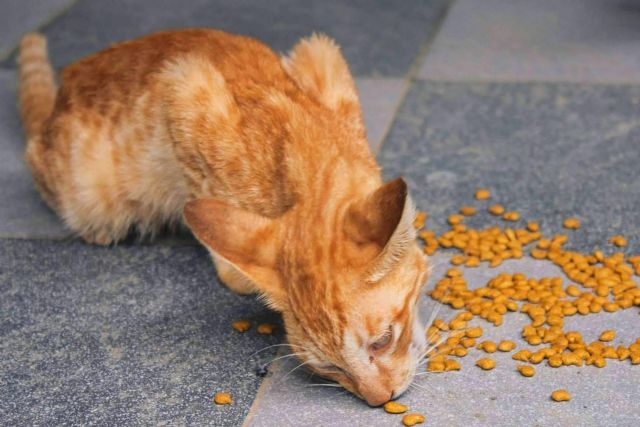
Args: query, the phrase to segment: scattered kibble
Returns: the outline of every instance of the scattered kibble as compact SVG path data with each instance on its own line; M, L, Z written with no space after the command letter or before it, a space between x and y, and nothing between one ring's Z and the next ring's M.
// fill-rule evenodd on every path
M478 200L485 200L491 197L491 192L487 189L483 188L479 188L476 190L475 197Z
M579 219L575 218L568 218L563 221L563 227L567 228L568 229L575 230L579 229L581 224Z
M260 334L264 334L269 335L273 333L275 331L276 327L275 325L267 323L261 323L263 324L259 324L257 328L257 332Z
M416 213L416 215L413 224L415 229L420 229L424 227L427 217L427 213L423 211L420 211Z
M486 352L487 353L495 353L497 350L497 346L494 342L490 341L484 341L478 345L477 348Z
M494 368L496 364L496 363L493 359L487 358L483 358L476 361L476 365L482 369L485 370L490 370Z
M552 392L551 397L554 401L558 402L562 402L571 400L571 396L570 394L567 390L563 389L559 389Z
M518 365L517 368L518 372L523 376L528 377L533 377L535 374L535 368L529 365Z
M214 395L214 396L213 400L215 404L220 405L228 405L232 403L232 398L230 393L224 392L219 392Z
M443 248L455 251L451 258L453 266L475 267L482 265L497 267L507 260L523 258L528 255L535 259L549 261L561 269L563 276L545 277L529 277L519 272L497 274L482 286L469 287L461 268L451 267L428 294L431 298L460 312L451 321L437 320L428 328L429 341L435 349L428 357L427 371L444 372L460 369L460 363L451 357L464 358L476 349L489 353L515 351L517 343L513 340L475 342L482 334L482 327L468 325L480 318L498 327L509 318L508 313L521 313L529 318L529 323L522 328L522 339L532 347L514 352L511 359L529 364L516 365L516 370L525 377L535 376L535 365L543 363L553 368L589 366L596 369L606 367L609 359L640 366L640 340L616 346L610 344L616 337L615 330L604 331L596 341L587 341L579 331L566 331L565 324L571 316L586 316L596 313L613 313L640 306L640 289L634 275L640 275L640 255L626 255L621 251L608 254L599 249L584 253L567 249L568 234L544 234L538 221L529 221L523 226L507 222L477 230L464 222L465 217L476 214L476 208L464 205L458 213L447 217L450 229L440 234L427 230L420 231L419 236L425 242L424 252L430 255ZM489 207L489 212L508 222L520 221L520 214L515 211L506 211L504 206L496 204ZM564 228L571 230L581 229L580 219L567 217L562 224ZM476 361L477 366L486 370L494 369L496 362L488 357ZM609 238L610 244L624 248L628 243L624 236L619 235ZM490 191L478 188L475 198L482 200L491 198ZM556 390L560 401L572 398L565 390Z
M389 413L394 414L398 414L406 412L409 408L407 406L397 402L393 401L388 401L390 402L385 403L383 407L386 412Z
M509 212L505 212L502 217L505 221L518 221L520 218L520 216L518 212L512 211L507 211Z
M251 328L251 323L247 320L241 319L243 320L239 320L232 322L232 327L237 331L242 333L247 331Z
M501 215L505 212L505 208L501 205L500 204L496 204L491 206L488 208L489 213L490 213L497 216Z
M623 247L627 246L627 241L625 237L620 235L614 235L616 236L612 236L609 240L609 242L619 247Z
M603 342L608 342L612 341L615 337L616 335L615 331L611 330L607 330L607 331L602 332L600 336L599 335L599 340Z
M472 216L476 214L477 212L476 208L471 206L464 206L460 208L460 214L466 216Z
M481 327L473 327L466 330L465 335L470 338L477 338L483 335L483 331Z
M410 413L412 414L408 414L403 417L402 421L404 425L409 427L417 425L422 423L425 421L425 417L423 415L416 413Z
M515 349L516 347L516 343L512 341L508 340L502 340L498 345L498 350L502 352L509 352Z

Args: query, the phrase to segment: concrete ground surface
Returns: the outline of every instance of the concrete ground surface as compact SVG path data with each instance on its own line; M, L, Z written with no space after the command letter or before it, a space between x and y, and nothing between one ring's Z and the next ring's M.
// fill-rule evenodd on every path
M326 32L340 43L358 83L371 145L387 177L406 176L418 207L430 213L428 228L443 232L446 216L467 203L483 209L489 204L472 200L476 186L491 188L494 200L520 212L524 219L540 220L544 232L560 232L563 217L577 216L584 226L571 234L569 246L584 251L599 247L610 254L609 235L624 234L629 242L625 253L640 254L640 2L631 0L550 0L295 1L139 0L13 1L0 2L0 381L0 426L34 425L401 426L400 418L370 407L337 388L308 386L324 383L285 359L272 363L265 378L256 369L282 353L273 345L283 342L282 327L271 337L254 332L258 322L280 323L280 318L251 297L236 296L219 284L207 252L185 233L150 243L131 242L110 248L92 247L72 237L40 200L22 161L23 137L16 109L15 45L23 33L39 29L49 37L52 60L58 68L109 44L159 29L194 26L214 27L258 37L283 53L300 37L316 31ZM400 400L427 417L425 425L631 426L640 424L640 367L618 362L601 369L586 367L554 370L538 364L536 378L523 378L514 371L515 361L501 353L496 370L485 372L473 367L473 355L462 360L462 372L422 375ZM567 321L592 340L605 328L619 331L615 343L628 343L640 336L638 308ZM471 287L479 287L499 271L520 271L536 277L560 275L558 268L546 262L524 259L503 264L499 269L474 268L464 272ZM515 339L519 347L527 345L516 337L526 317L517 314L500 329L479 321L490 339ZM448 266L448 254L440 251L432 260L434 268L426 289L432 287ZM556 387L570 389L574 400L557 405L547 398ZM215 391L231 391L235 404L219 408L210 401ZM254 328L242 335L231 329L230 322L241 317L252 321ZM426 296L418 303L425 319L438 306ZM469 222L475 226L496 222L494 218L482 213ZM453 313L443 307L439 315L445 319Z

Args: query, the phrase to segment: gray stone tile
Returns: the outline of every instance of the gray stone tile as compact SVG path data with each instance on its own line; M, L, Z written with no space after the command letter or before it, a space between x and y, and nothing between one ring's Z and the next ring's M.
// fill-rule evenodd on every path
M420 71L421 78L452 80L609 82L640 82L640 24L640 2L624 0L536 0L457 0L452 7Z
M232 293L217 282L214 269L205 249L199 246L147 247L122 245L114 248L101 248L77 242L54 242L2 239L0 243L0 393L0 417L3 425L240 425L262 380L255 372L258 362L272 358L276 350L271 349L253 357L254 352L283 340L280 332L272 336L257 335L254 328L243 335L230 328L230 322L240 318L250 319L254 324L264 321L279 322L279 317L262 306L252 297L243 297ZM235 399L232 406L218 407L210 401L214 393L223 390L230 391Z
M474 366L476 360L487 355L474 348L467 357L460 360L462 367L460 372L420 375L411 389L397 400L409 406L410 411L424 414L427 418L426 425L443 426L504 426L527 425L561 426L568 425L593 426L609 425L624 426L634 425L640 417L640 407L636 403L637 385L640 381L640 369L625 362L610 362L603 370L588 366L555 369L542 364L536 366L536 377L524 378L515 370L518 363L507 353L497 353L490 355L498 364L494 370L485 372ZM372 408L337 387L308 387L312 384L323 384L322 380L312 378L300 369L288 374L297 365L290 359L282 359L274 368L274 375L264 383L263 397L252 409L247 425L259 427L290 425L371 426L400 425L402 416L386 414L381 408ZM574 316L567 321L567 330L577 329L583 332L585 339L595 340L603 329L613 328L619 333L613 345L630 344L638 337L639 323L637 310L631 309L613 314L599 314L588 317ZM533 277L547 277L561 275L561 271L549 262L525 259L517 261L508 261L496 269L482 268L464 270L470 288L482 287L488 279L501 272L522 272ZM499 329L481 320L472 320L471 325L482 326L485 332L482 338L497 341L504 339L514 340L520 349L528 346L519 336L522 326L528 323L525 315L514 313ZM439 255L432 259L434 270L427 286L429 290L449 267L447 256ZM551 391L565 387L574 395L571 401L560 404L550 401ZM420 309L425 321L438 306L426 296L420 303ZM440 307L438 317L449 320L457 313L447 307Z
M0 70L0 199L4 202L0 203L0 237L37 237L58 238L67 237L69 233L58 219L48 208L41 199L33 184L29 173L23 159L25 143L17 108L16 92L17 88L17 79L13 71Z
M394 115L404 93L406 83L401 79L359 78L356 81L370 145L374 153L377 152L388 129L393 119Z
M2 17L2 25L0 25L0 60L3 60L16 46L20 38L25 32L32 31L44 24L74 2L76 0L3 0L0 6L0 14Z
M432 33L447 4L448 0L425 0L399 3L389 0L380 0L373 3L363 0L346 2L337 0L318 2L301 2L293 0L279 0L268 2L252 0L233 1L189 0L146 0L140 1L122 0L105 2L100 0L83 0L46 29L53 60L56 66L65 65L83 56L104 48L113 42L137 37L149 32L169 28L194 27L212 27L257 37L279 51L288 51L298 39L315 31L326 32L340 43L355 75L404 76L422 44ZM10 60L4 66L12 65Z
M590 250L597 246L610 250L607 240L613 234L625 234L629 242L628 253L640 252L640 180L638 176L640 127L640 87L622 85L536 84L506 84L423 82L415 82L400 110L379 155L379 159L388 178L403 174L407 178L420 208L428 211L435 220L427 225L443 232L446 215L456 212L462 204L472 203L484 211L491 202L501 203L509 209L518 210L524 219L539 220L545 232L562 232L561 221L570 215L582 219L583 229L570 233L569 247ZM495 196L488 202L474 202L473 194L477 186L489 187ZM486 213L468 221L473 226L494 222Z

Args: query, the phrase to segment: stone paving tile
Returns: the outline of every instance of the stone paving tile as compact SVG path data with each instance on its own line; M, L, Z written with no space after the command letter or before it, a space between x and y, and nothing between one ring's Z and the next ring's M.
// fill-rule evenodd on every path
M391 124L397 108L405 89L405 82L400 79L357 78L356 83L358 89L369 141L372 150L375 154L381 145L386 132Z
M25 143L17 110L16 92L17 88L17 81L14 71L0 70L0 200L0 237L11 237L58 238L67 237L69 233L41 199L34 186L23 159Z
M279 322L279 317L265 308L252 297L243 297L232 293L217 282L213 266L205 249L199 246L147 247L122 245L114 248L101 248L77 242L54 242L0 239L0 397L0 425L197 425L236 426L242 423L262 379L254 373L258 362L273 358L275 350L264 351L261 358L251 353L283 340L280 332L271 336L257 335L254 329L241 335L230 327L230 322L243 317L256 322ZM232 392L235 400L232 406L218 407L210 401L214 393L223 390Z
M637 1L615 0L604 1L600 0L457 0L453 5L419 73L421 78L452 80L491 80L601 82L640 82L640 5Z
M20 38L25 32L32 31L44 24L73 3L74 0L4 0L0 6L0 15L2 16L0 28L0 60L3 60L16 46Z
M570 233L570 247L589 250L597 246L612 248L605 243L611 235L620 233L628 237L628 253L640 253L640 180L638 176L640 128L640 87L623 85L446 83L417 81L402 106L378 157L388 179L401 174L407 178L419 207L429 212L436 221L427 224L440 232L444 230L446 215L456 212L462 204L472 203L483 210L491 203L502 203L506 208L519 211L524 219L540 220L545 232L560 232L563 219L572 215L581 218L583 229ZM473 194L477 186L489 187L495 196L488 202L474 203ZM470 221L473 226L487 222L488 213Z
M119 1L83 0L46 29L54 64L62 66L105 47L110 43L140 36L151 31L170 28L195 27L212 27L257 37L278 51L287 51L301 38L315 31L326 32L341 44L355 75L368 76L404 76L423 44L436 29L438 21L448 4L448 0L425 0L399 3L389 0L376 0L375 5L365 0L349 1L332 0L320 2L300 2L293 0L278 0L267 2L248 0L230 2L218 0L157 0ZM12 66L15 59L5 61L4 66Z
M524 378L515 370L518 363L507 353L497 353L490 355L497 363L497 367L488 373L474 366L476 360L487 355L474 349L469 356L460 360L462 371L453 373L421 375L410 389L398 401L410 406L410 411L424 414L427 420L425 425L442 426L505 426L528 425L561 426L571 425L588 426L614 425L619 426L634 426L640 418L640 407L637 403L637 386L640 382L640 368L625 362L610 362L603 370L588 366L554 369L542 364L535 367L537 372L534 378ZM296 365L291 359L283 359L274 366L272 377L263 384L263 396L253 408L245 425L258 427L312 425L335 426L380 426L401 425L401 415L386 414L381 408L371 408L361 401L340 389L332 387L308 387L312 384L326 383L299 369L287 375ZM567 322L567 330L577 329L583 332L585 339L596 340L602 330L613 328L619 333L613 344L629 344L637 338L640 325L636 308L613 314L600 314L587 317L572 317ZM533 277L561 275L561 271L549 262L530 259L508 261L496 269L485 268L467 269L464 273L470 288L482 286L490 278L501 272L522 272ZM526 315L515 313L508 316L503 326L496 328L481 320L473 320L470 325L482 326L485 332L481 340L488 339L495 341L511 339L517 342L519 349L528 346L519 338L522 326L528 323ZM447 255L438 255L432 259L434 270L426 288L430 289L449 267ZM573 400L560 404L552 402L549 397L552 391L559 388L566 388L573 394ZM425 296L419 304L423 319L427 320L437 305ZM441 306L437 316L450 321L456 311Z

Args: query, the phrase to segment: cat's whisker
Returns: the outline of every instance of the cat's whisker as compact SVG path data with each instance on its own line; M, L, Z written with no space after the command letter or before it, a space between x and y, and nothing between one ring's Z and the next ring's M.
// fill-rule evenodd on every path
M298 357L302 355L304 353L291 353L281 356L277 357L267 363L267 364L271 364L277 361L282 359L294 357Z
M308 349L305 347L300 346L293 344L283 343L279 343L281 344L276 344L268 346L255 352L248 356L250 358L260 353L272 348L277 347L295 347L293 346L299 347L303 350L307 351Z
M305 362L304 362L298 365L285 374L278 382L279 385L287 376L288 376L295 371L301 367L302 367L310 363L309 361Z

